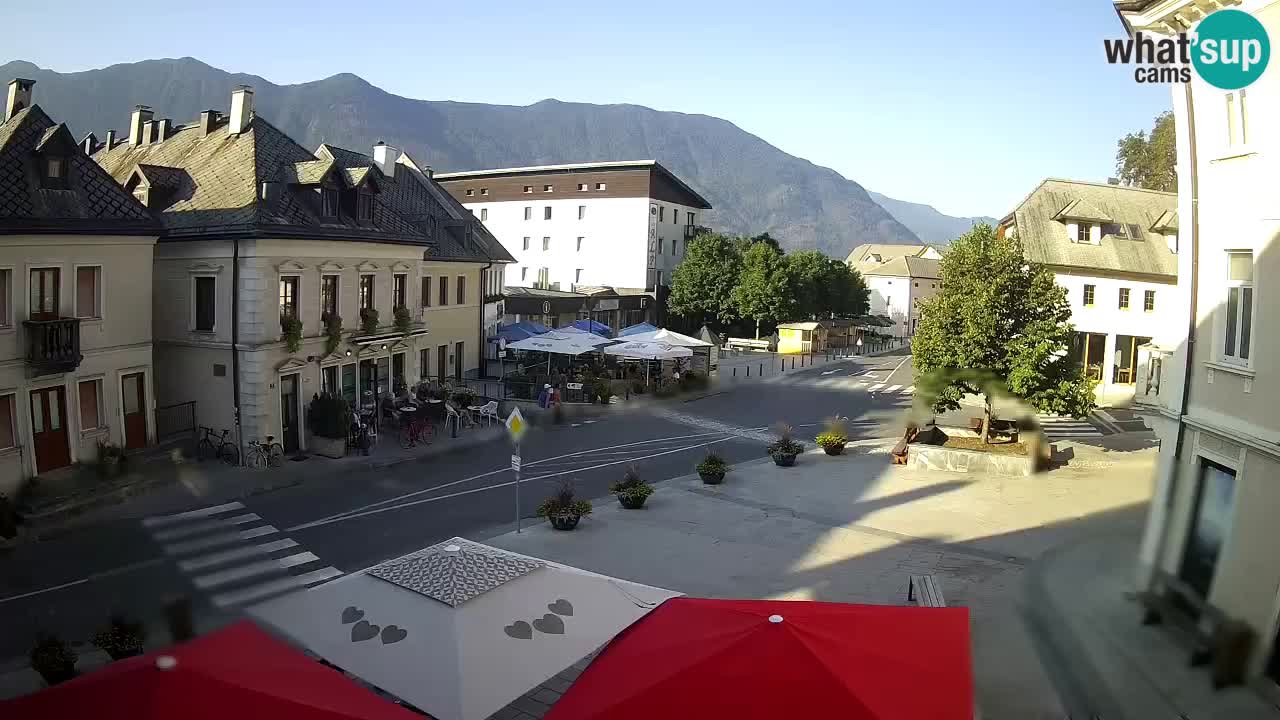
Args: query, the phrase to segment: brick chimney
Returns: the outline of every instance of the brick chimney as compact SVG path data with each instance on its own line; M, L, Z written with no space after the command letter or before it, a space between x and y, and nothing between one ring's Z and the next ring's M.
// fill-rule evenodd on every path
M141 105L137 105L131 115L129 134L129 144L132 146L138 146L144 143L144 124L149 123L153 117L153 111L149 106Z
M30 106L32 102L34 80L15 78L9 82L7 98L3 119L5 123L18 112Z
M239 85L232 93L228 130L230 135L238 135L248 130L253 114L253 90L251 86L245 85Z
M385 176L391 178L395 178L395 165L400 153L398 149L379 140L373 147L373 158L375 163Z

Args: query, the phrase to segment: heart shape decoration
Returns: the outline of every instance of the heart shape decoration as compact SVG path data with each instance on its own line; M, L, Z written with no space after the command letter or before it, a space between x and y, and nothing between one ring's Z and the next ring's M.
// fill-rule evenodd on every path
M361 610L354 606L348 606L342 611L341 620L342 624L351 624L363 618L365 613Z
M548 609L555 614L565 616L573 616L574 612L572 604L568 601L564 599L558 599L554 602L547 605Z
M382 629L381 634L381 642L384 644L391 644L401 641L407 637L407 631L395 625L389 625Z
M531 626L526 621L517 621L512 624L504 627L504 632L509 636L516 639L531 639L533 634Z
M563 634L565 629L563 620L557 615L548 613L539 619L535 619L532 623L533 627L541 632L548 634Z
M378 636L380 629L380 625L372 624L365 620L361 620L351 627L351 642L359 642L371 639Z

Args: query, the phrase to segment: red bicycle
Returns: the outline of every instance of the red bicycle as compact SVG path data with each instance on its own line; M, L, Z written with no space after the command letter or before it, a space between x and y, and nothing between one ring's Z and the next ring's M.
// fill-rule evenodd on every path
M425 412L420 409L412 410L400 409L399 440L402 448L408 448L416 446L420 442L426 445L432 441L433 431L432 425L425 416Z

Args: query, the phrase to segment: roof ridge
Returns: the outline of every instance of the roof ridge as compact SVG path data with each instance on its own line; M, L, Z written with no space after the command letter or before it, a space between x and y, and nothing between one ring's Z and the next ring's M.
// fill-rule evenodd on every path
M1048 177L1040 185L1050 182L1056 182L1075 185L1082 185L1121 190L1143 192L1177 197L1177 192L1162 191L1128 185L1122 185L1092 181L1076 180L1066 178L1052 177Z

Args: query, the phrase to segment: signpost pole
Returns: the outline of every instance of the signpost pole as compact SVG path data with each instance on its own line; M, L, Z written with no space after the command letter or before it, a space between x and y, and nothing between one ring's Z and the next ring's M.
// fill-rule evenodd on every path
M517 527L517 534L522 533L522 523L521 512L520 495L521 473L520 464L517 464L515 471L515 511ZM521 457L520 443L516 440L515 447L515 456Z

